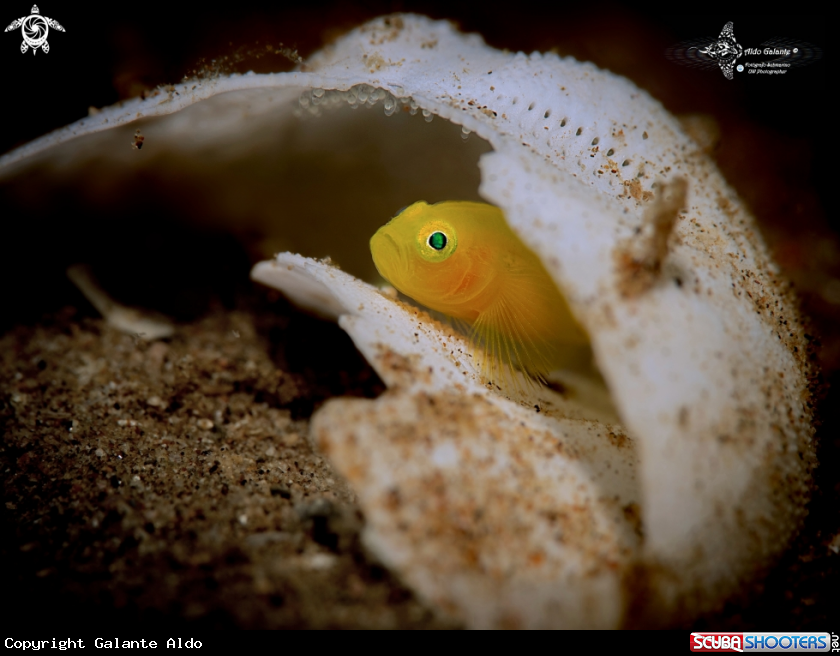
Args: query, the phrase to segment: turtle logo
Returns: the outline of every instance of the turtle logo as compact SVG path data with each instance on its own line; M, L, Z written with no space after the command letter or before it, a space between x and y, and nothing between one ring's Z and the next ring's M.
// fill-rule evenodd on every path
M56 21L52 19L41 15L36 4L32 6L31 15L20 18L12 22L4 31L7 32L16 29L20 26L23 37L23 41L21 45L21 52L25 54L30 47L35 55L38 48L42 48L45 53L49 53L49 45L47 41L47 37L50 27L61 32L65 32L65 29Z
M735 41L733 23L731 20L724 27L718 39L699 52L712 58L717 62L726 78L732 80L733 78L733 67L737 59L743 55L743 47Z

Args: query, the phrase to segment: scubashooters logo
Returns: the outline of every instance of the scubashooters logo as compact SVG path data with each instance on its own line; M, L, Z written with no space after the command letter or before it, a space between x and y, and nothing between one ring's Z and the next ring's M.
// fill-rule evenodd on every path
M734 23L730 21L725 24L718 38L708 37L684 41L667 49L665 54L668 59L679 64L696 68L719 69L727 79L732 80L736 73L783 75L793 68L810 64L821 58L822 54L821 49L807 42L788 38L773 37L756 47L744 47L737 40L734 34ZM747 57L762 56L762 61L746 61ZM741 59L745 59L741 64L737 61Z
M23 38L21 46L21 53L26 53L30 47L34 56L40 47L44 53L48 53L50 48L47 38L50 27L58 31L65 32L64 28L57 21L41 15L37 5L33 5L30 15L19 18L13 21L5 30L7 33L20 27Z
M692 632L690 638L690 652L734 652L739 653L748 652L807 653L821 653L833 651L832 642L828 633L792 632L736 633Z

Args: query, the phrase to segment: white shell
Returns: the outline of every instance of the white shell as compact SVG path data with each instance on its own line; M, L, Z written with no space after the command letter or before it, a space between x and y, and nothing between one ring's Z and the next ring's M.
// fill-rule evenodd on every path
M305 72L230 77L176 86L175 93L111 108L0 158L0 176L42 158L70 161L108 146L107 135L63 142L145 118L172 114L143 130L186 151L208 141L233 143L260 125L294 120L295 100L303 89L347 91L363 83L413 101L422 109L460 125L488 141L494 151L481 157L481 196L503 208L513 228L539 254L590 335L596 360L611 392L611 406L581 386L572 401L545 390L521 392L508 399L482 386L467 343L429 318L326 264L286 253L256 267L252 276L337 319L391 389L377 401L332 400L313 419L313 437L355 488L366 513L366 543L413 588L439 610L474 627L503 626L604 627L679 622L717 604L770 562L786 545L804 515L813 464L806 345L790 295L753 226L753 220L711 162L659 104L627 80L585 64L548 55L507 54L489 48L475 35L461 35L449 24L411 15L376 20L350 33L311 59ZM643 238L665 185L676 178L687 181L687 196L659 272L646 290L627 294L623 262ZM317 120L340 126L339 114L327 114Z

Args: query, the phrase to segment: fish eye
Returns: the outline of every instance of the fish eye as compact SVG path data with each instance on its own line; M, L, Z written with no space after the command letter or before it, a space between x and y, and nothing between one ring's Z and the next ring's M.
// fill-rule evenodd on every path
M437 251L441 251L445 248L448 241L447 236L443 232L437 231L429 235L427 242L430 247Z
M435 219L425 223L416 234L416 243L421 257L430 263L438 263L447 260L456 250L458 246L458 234L454 227L445 220Z

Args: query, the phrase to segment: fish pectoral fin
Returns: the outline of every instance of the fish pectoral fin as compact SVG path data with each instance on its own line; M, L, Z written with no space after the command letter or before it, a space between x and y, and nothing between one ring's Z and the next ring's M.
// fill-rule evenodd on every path
M519 369L543 383L558 359L556 345L546 338L539 329L520 307L513 300L500 295L498 299L480 314L473 326L471 339L484 350L483 367L486 374L494 378L503 380L509 378L511 370Z

